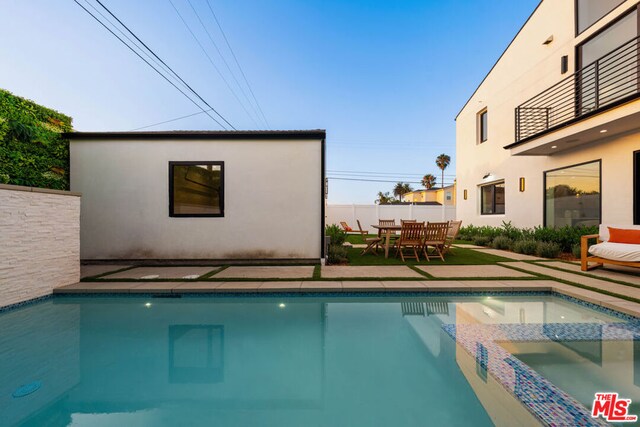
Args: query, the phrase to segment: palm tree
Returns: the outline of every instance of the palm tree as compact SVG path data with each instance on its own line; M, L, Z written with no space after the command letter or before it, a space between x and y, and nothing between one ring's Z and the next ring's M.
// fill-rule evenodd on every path
M393 194L397 197L399 201L402 201L402 196L407 193L408 193L414 190L413 189L408 183L398 182L395 186L393 190Z
M444 186L444 171L449 165L451 160L449 156L443 153L436 158L436 163L437 167L441 170L441 186L443 190L443 196L442 194L443 199L442 208L442 221L446 220L445 219Z
M421 184L428 190L432 189L435 186L436 182L436 178L434 175L430 174L426 174L422 179Z
M390 204L390 203L392 199L389 194L389 192L384 193L380 192L378 192L378 197L376 201L376 203L381 205L386 204Z

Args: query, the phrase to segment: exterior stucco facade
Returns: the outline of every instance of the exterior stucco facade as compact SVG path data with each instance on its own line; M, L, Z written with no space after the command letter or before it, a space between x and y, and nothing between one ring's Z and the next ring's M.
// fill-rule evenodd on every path
M179 135L119 136L113 139L107 135L89 136L76 135L71 138L71 188L84 194L81 216L81 259L87 260L140 259L321 259L323 216L323 170L324 130L315 134L296 138L291 135L250 136L244 139L236 137L226 139L218 135L211 138L201 135L197 138ZM217 217L171 217L169 213L169 162L224 162L224 215Z
M576 35L576 2L564 0L543 0L460 112L456 119L457 215L466 224L499 226L504 221L511 221L513 225L523 227L539 226L545 224L545 172L583 163L600 162L601 223L632 224L634 220L634 152L640 149L640 125L618 125L627 118L632 118L640 112L640 100L635 99L540 135L515 146L517 119L515 112L517 107L576 72L578 47L598 35L622 16L637 7L638 1L624 1L580 34ZM504 183L504 213L483 214L481 207L482 186L492 183ZM483 143L479 139L479 114L486 109L488 117L488 138ZM568 70L562 74L561 61L563 56L567 56Z

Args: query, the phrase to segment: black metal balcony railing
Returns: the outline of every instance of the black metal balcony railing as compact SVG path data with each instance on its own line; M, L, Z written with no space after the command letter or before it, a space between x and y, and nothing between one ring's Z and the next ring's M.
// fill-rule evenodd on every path
M516 143L588 116L602 110L627 101L640 94L639 55L639 38L635 38L619 47L525 102L515 109L516 126Z

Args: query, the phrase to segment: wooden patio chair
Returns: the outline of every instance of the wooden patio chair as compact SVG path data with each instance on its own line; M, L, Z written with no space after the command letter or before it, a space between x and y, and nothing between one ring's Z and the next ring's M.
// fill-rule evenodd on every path
M363 242L368 245L360 254L363 255L370 251L377 256L377 250L382 241L382 237L374 237L370 238L367 231L362 229L361 224L357 219L358 231L362 236Z
M414 258L419 262L419 256L418 254L422 246L425 232L425 226L424 222L406 222L402 224L399 238L396 244L397 248L396 251L396 255L400 254L402 261L405 262L405 256L403 252L403 248L408 248L413 250ZM406 256L410 258L412 257Z
M446 241L449 224L448 222L436 222L434 223L428 222L425 228L425 235L423 247L423 253L427 260L430 261L431 257L435 257L436 255L429 256L428 250L432 246L437 255L444 262L443 249Z
M344 231L348 233L350 232L354 232L355 230L352 229L346 222L342 221L341 220L340 225Z
M443 255L449 252L453 243L457 237L461 227L462 221L449 221L449 226L446 238L445 244L442 251Z

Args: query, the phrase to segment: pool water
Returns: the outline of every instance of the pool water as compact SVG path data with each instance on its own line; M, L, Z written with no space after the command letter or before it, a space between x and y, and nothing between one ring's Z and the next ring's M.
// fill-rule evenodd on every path
M596 391L615 391L640 403L640 349L634 341L640 330L634 320L595 309L552 295L503 296L404 296L231 296L166 298L140 297L58 297L0 314L0 425L103 426L303 426L447 426L534 425L549 419L584 421ZM23 385L30 394L14 397ZM586 419L585 425L599 421Z

